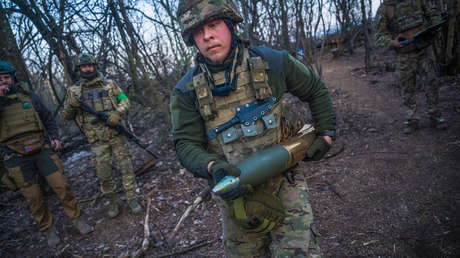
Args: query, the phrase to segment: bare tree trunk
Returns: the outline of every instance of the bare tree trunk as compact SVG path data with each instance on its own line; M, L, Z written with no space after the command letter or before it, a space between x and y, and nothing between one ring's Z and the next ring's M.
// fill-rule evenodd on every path
M288 18L287 9L286 0L279 0L280 9L281 13L281 20L282 32L281 30L282 36L282 40L283 48L288 50L289 51L291 50L289 36L288 22Z
M371 64L370 63L370 55L369 38L367 16L366 12L366 8L364 0L360 0L361 4L362 18L362 26L364 34L365 55L365 69L366 73L370 71Z
M135 91L135 96L142 100L146 100L150 103L156 105L161 109L166 121L170 123L169 108L165 106L151 78L149 78L149 74L146 70L139 55L139 50L133 26L127 15L123 0L118 0L118 5L120 8L120 12L123 18L123 25L114 5L113 0L109 0L109 6L111 9L120 34L122 38L128 57L128 62L130 74L132 77L136 92ZM151 99L145 94L149 90L151 94ZM141 73L140 80L137 70L138 68ZM125 30L128 35L129 43L125 34Z
M16 73L18 80L26 82L31 85L29 73L15 39L4 9L0 1L0 38L3 40L0 40L0 60L5 60L9 62L16 69Z
M12 0L19 8L23 14L29 18L33 23L42 36L44 40L48 43L51 48L60 61L64 68L66 78L69 85L76 79L76 75L73 70L73 64L72 59L68 52L65 48L62 39L61 31L60 31L53 18L49 16L45 16L36 5L34 0L29 3L22 0ZM62 5L60 8L64 8ZM48 23L44 23L45 20ZM46 6L44 4L44 9Z

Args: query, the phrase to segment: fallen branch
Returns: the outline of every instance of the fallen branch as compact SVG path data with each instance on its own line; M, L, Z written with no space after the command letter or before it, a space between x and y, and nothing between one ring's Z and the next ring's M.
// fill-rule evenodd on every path
M146 213L144 221L144 237L142 243L142 247L137 250L133 256L134 257L139 257L147 251L149 247L150 242L149 241L150 236L149 221L149 214L151 203L151 198L150 193L147 197L147 204Z
M135 175L138 176L144 173L150 168L154 165L156 164L157 160L156 158L152 158L151 160L147 162L141 167L135 171Z
M185 219L190 215L192 211L196 209L196 208L207 196L211 191L211 187L207 186L202 190L201 190L197 197L192 204L186 210L180 218L174 229L170 235L168 242L173 243L175 240L176 235L178 231L178 230Z
M154 258L158 258L173 257L177 255L186 253L187 252L192 251L203 246L211 244L217 240L215 239L208 241L203 241L198 243L194 245L192 245L184 249L174 252L158 256L154 256Z

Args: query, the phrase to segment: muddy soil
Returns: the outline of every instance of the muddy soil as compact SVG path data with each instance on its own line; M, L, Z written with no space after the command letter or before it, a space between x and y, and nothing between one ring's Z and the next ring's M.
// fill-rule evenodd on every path
M337 156L323 161L300 164L300 170L308 176L312 203L322 249L326 257L460 257L460 173L460 77L443 77L440 90L440 107L450 127L442 132L432 128L426 115L426 105L422 92L418 98L421 117L421 128L412 135L402 134L403 111L394 73L382 66L366 74L363 70L363 52L359 50L354 56L343 56L336 59L327 56L323 64L324 79L330 90L338 118L338 138L330 153L340 152ZM27 209L27 205L19 193L6 192L0 196L0 257L128 257L142 246L145 214L131 215L121 192L122 206L121 213L116 219L107 219L104 214L105 199L101 198L96 175L89 158L88 144L61 154L68 180L88 219L95 230L87 236L80 236L65 215L55 195L46 197L62 242L57 248L48 248L44 237L37 232L37 226ZM152 204L149 211L150 247L144 255L151 257L223 257L219 213L215 201L211 200L201 205L184 223L175 241L169 241L168 237L182 214L206 184L203 180L194 178L180 166L174 152L169 130L161 115L155 115L154 127L144 132L134 130L163 159L156 166L138 177L139 198L146 207L146 198L151 198ZM150 158L147 154L133 145L135 168ZM394 58L390 53L381 53L381 59L390 64ZM114 176L119 178L120 173L114 163ZM118 190L122 186L118 178Z

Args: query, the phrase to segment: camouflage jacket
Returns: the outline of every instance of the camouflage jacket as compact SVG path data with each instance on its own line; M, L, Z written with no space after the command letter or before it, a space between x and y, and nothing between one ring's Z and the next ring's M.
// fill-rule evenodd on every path
M259 56L267 63L270 69L266 71L268 76L268 83L272 91L273 96L280 100L285 93L289 92L296 96L303 101L308 102L316 127L318 131L334 130L336 122L334 110L329 95L328 90L319 78L309 69L285 51L279 51L260 46L249 47L249 52L250 56ZM192 77L201 72L200 68L196 66L189 71L177 84L173 91L170 102L170 106L172 121L172 133L177 155L182 165L196 176L205 178L207 174L207 164L211 161L221 158L215 153L208 153L208 139L206 133L204 121L200 113L198 101L194 90L188 90L187 85L192 83Z
M393 49L392 41L399 35L407 40L411 40L414 34L422 30L432 24L439 22L441 18L440 11L432 0L385 0L378 8L376 16L376 30L377 28L376 42L377 46Z
M108 114L114 111L118 112L122 115L126 114L129 109L130 103L127 97L114 81L105 79L99 74L96 78L90 81L82 79L68 89L64 104L62 114L65 119L70 120L76 119L77 122L87 137L90 144L97 141L107 141L120 133L108 127L103 123L91 123L96 117L83 111L80 108L70 105L71 99L84 99L86 103L93 107L97 111L102 111ZM100 94L102 92L104 93L98 105L91 101L92 93L96 93Z

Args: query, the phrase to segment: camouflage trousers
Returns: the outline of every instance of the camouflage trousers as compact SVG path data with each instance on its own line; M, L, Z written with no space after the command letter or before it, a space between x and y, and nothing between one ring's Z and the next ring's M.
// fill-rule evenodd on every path
M52 226L52 215L48 209L46 204L42 197L39 185L37 181L39 176L43 176L49 185L54 191L59 199L66 214L70 219L78 218L81 214L80 206L77 200L73 195L63 173L62 165L57 155L50 148L44 148L38 154L24 156L17 154L6 155L4 158L4 164L8 171L9 175L17 186L18 186L28 205L33 217L37 221L40 231L44 231Z
M315 234L312 229L313 215L309 199L308 187L305 176L301 173L293 173L292 183L282 176L269 180L280 182L276 196L280 198L283 204L286 215L284 223L268 233L248 233L236 224L238 223L233 219L231 209L227 203L221 200L220 205L221 211L223 215L223 235L226 257L233 257L322 257L321 251L315 237Z
M398 76L401 92L403 99L403 104L405 111L405 117L407 121L417 121L420 119L417 113L416 93L420 88L424 91L428 107L428 113L431 119L434 120L439 119L441 115L437 107L439 96L439 84L437 80L436 70L433 50L432 47L428 47L419 51L404 53L400 53L397 55L398 65Z
M96 142L91 146L94 164L101 186L101 191L105 194L115 192L115 184L112 178L112 168L111 163L113 154L122 174L122 183L128 200L135 198L135 191L137 187L131 159L131 151L126 145L125 140L123 136L116 136L105 142Z

